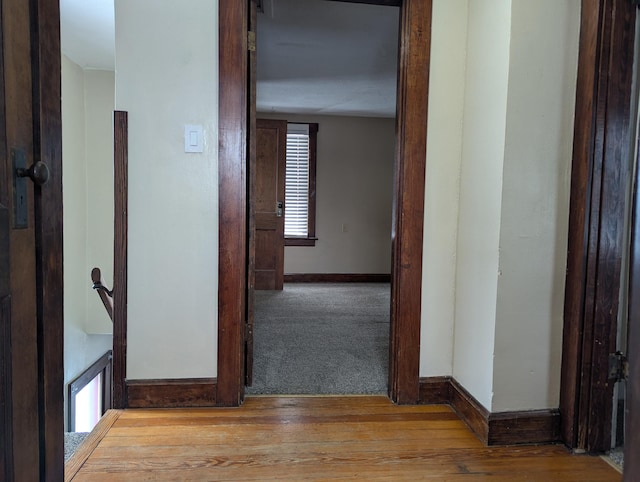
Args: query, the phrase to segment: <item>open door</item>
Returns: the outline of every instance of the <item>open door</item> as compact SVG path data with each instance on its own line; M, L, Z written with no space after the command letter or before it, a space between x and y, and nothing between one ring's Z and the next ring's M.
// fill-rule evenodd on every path
M62 219L62 196L59 19L58 2L2 0L0 13L0 291L0 480L62 480L64 471L63 410Z
M640 183L640 176L636 162L635 176L633 187L631 233L631 245L629 267L629 274L627 340L628 377L626 381L626 397L624 415L624 482L631 482L640 480L640 427L640 198L638 190ZM636 154L640 153L640 125L636 133L636 144L639 149Z
M284 279L284 207L286 152L286 142L287 122L283 120L270 120L258 119L256 126L256 157L255 180L255 196L252 203L255 211L256 250L255 267L255 290L282 290Z
M244 369L246 386L251 386L253 382L254 332L254 305L255 271L256 238L255 221L255 209L252 201L255 195L256 140L256 117L257 65L256 42L257 20L257 0L248 0L248 42L249 40L247 75L247 134L248 196L247 254L246 289L245 338Z

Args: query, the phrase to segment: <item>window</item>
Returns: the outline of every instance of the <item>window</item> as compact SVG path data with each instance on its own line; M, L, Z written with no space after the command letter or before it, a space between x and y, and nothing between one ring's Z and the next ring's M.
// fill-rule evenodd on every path
M69 383L68 390L68 432L90 432L107 409L112 407L111 389L112 369L112 351L110 350L74 380Z
M316 177L316 151L318 124L293 124L289 123L287 131L286 163L285 202L285 246L315 246L315 205Z

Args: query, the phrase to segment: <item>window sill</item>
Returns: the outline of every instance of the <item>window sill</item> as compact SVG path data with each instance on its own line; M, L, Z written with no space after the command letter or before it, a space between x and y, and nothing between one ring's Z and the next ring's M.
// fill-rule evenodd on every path
M317 238L313 237L301 238L287 237L289 238L285 238L285 246L310 246L312 247L316 245Z

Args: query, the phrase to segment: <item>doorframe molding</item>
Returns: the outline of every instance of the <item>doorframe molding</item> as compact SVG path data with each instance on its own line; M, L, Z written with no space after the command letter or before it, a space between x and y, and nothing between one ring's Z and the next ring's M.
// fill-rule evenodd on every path
M417 403L419 398L419 375L424 204L428 93L432 0L404 0L401 7L395 170L392 239L392 276L389 396L395 402L404 404ZM244 394L244 317L246 300L247 184L247 34L248 6L246 1L219 0L219 200L218 333L218 366L216 403L221 406L237 406L242 402Z
M62 152L61 83L60 14L58 1L31 0L31 21L33 100L34 162L41 160L48 165L51 175L44 189L34 189L36 238L36 270L39 360L38 365L40 392L39 406L41 478L45 480L61 480L64 473L64 411L63 407L64 359L63 267Z
M637 451L640 444L640 350L636 349L628 352L629 366L629 378L627 382L627 392L625 421L624 450L625 465L624 478L625 482L631 482L638 479L640 472L640 460L637 456ZM637 186L640 182L640 172L636 169L634 182L632 207L633 211L631 230L631 249L629 265L630 269L629 280L629 300L628 309L629 322L628 347L640 347L640 197ZM640 134L635 145L640 149ZM640 133L640 125L636 125L638 132Z
M621 261L626 245L624 240L625 220L625 184L631 145L631 129L630 109L632 93L636 6L626 0L582 0L571 188L560 401L563 441L570 447L595 452L604 452L610 448L612 405L612 385L608 379L608 354L616 351L616 335L620 287Z
M216 401L219 406L239 406L244 395L244 317L246 302L247 224L247 125L247 88L248 72L247 39L248 5L246 0L219 0L219 117L218 126L219 138L218 155L219 197L218 314L217 387Z

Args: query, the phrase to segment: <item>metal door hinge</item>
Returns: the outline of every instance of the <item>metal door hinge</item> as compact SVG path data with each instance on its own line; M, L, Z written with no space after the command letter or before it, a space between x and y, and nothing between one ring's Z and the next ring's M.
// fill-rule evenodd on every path
M251 340L253 336L253 332L251 324L245 323L245 341Z
M629 366L627 357L621 352L619 351L609 355L609 379L617 381L627 380L628 376Z
M256 51L256 33L253 31L248 31L247 34L247 45L248 51L252 52Z

